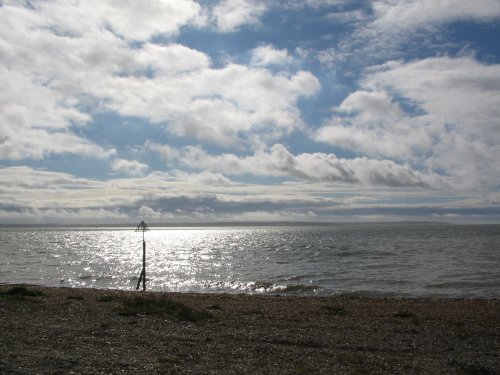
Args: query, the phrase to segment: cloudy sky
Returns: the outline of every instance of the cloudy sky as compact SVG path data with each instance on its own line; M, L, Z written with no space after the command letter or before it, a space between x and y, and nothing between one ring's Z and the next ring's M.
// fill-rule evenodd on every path
M500 0L152 0L0 0L0 223L112 223L161 222L262 221L365 221L426 220L456 222L500 223Z

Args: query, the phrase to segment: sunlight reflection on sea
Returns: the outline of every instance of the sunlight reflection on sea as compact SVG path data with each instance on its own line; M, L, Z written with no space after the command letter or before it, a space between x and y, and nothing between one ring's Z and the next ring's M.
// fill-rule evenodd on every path
M145 235L147 246L147 290L194 292L327 294L344 293L359 293L372 295L427 296L432 295L494 297L500 297L500 226L446 226L364 225L347 226L336 226L173 228L154 228ZM0 283L29 283L58 286L135 289L142 266L142 234L134 232L133 228L90 228L4 229L0 232Z

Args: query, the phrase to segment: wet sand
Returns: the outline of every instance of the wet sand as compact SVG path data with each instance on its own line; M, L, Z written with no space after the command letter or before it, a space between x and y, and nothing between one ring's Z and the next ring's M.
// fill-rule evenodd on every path
M248 295L163 293L64 288L24 287L14 289L12 285L0 285L0 374L140 374L153 373L176 374L500 374L500 299L432 299L368 298L347 296L331 297L305 297Z

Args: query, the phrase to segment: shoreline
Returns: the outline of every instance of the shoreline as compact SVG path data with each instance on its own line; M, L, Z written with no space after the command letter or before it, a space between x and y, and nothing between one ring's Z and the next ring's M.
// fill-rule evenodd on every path
M413 294L397 292L383 292L372 290L344 291L326 292L320 285L297 284L291 284L281 288L273 289L269 286L270 291L262 290L266 287L244 290L243 289L210 291L204 290L198 291L158 290L148 286L147 293L168 294L177 295L227 295L231 296L236 295L271 297L325 298L354 298L371 299L375 300L380 299L405 299L428 300L500 300L500 294L490 294L480 295L476 293L464 294L459 295L443 293L425 294ZM98 287L99 286L73 286L66 284L55 285L45 284L46 285L21 282L0 282L0 288L4 288L16 286L23 286L33 288L64 289L87 289L99 291L116 291L128 293L135 293L142 292L142 290L138 290L133 286L126 288Z
M264 286L246 290L241 289L208 291L204 290L198 291L174 291L153 289L150 285L146 293L190 295L240 295L253 296L315 298L347 298L382 299L404 299L443 300L500 300L500 293L480 295L475 293L456 295L447 293L421 294L413 294L398 292L384 292L373 290L339 291L331 293L324 290L320 285L298 284L291 284L278 288L273 289L271 282L256 281ZM53 284L40 284L12 281L14 282L0 282L0 288L18 286L22 286L34 288L63 289L87 289L99 291L114 291L135 293L143 291L137 289L132 285L126 288L99 287L97 286L76 286L60 283L59 285ZM270 284L267 287L270 291L266 290L266 284Z
M142 292L107 289L48 287L30 285L0 284L1 346L0 373L11 374L46 373L86 373L245 374L398 374L500 374L500 298L435 298L339 296L311 296Z

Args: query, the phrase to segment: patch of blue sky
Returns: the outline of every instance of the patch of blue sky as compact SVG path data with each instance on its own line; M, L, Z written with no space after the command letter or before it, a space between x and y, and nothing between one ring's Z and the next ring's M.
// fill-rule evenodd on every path
M354 82L345 79L345 77L338 76L327 68L322 68L312 71L321 84L319 92L313 96L307 97L302 97L298 99L298 105L301 111L301 115L308 125L314 128L321 125L323 121L332 116L332 110L342 102L350 92L354 91L356 87Z
M428 113L423 109L419 103L412 99L399 94L398 92L391 92L392 98L392 102L395 103L404 111L405 115L412 116L410 117L421 116Z
M211 60L212 68L216 69L225 67L231 61L238 60L238 56L244 55L250 50L257 47L261 39L260 32L248 33L219 33L208 28L200 29L189 28L182 32L177 38L175 42L204 53L208 55Z
M96 158L89 156L85 156L69 153L65 153L63 154L51 154L47 155L42 159L36 159L24 160L23 163L29 165L29 167L36 170L62 173L66 173L70 175L74 175L79 178L95 180L103 180L109 177L109 160ZM20 162L3 162L1 167L12 167L19 166Z
M447 39L456 47L451 51L455 54L473 55L477 60L490 64L496 64L500 63L500 44L498 40L498 35L500 35L500 23L497 21L482 23L472 21L468 22L458 21L448 25L447 31Z
M127 147L143 145L146 140L151 139L157 139L159 142L166 141L168 136L160 124L151 125L147 119L140 117L136 117L122 116L115 112L103 112L93 115L93 124L87 127L81 128L82 135L88 139L104 147L108 145Z
M147 141L152 140L156 143L163 144L174 144L174 147L181 147L184 145L183 140L177 139L173 140L162 124L152 124L146 119L139 117L122 116L114 112L101 112L103 113L94 114L92 123L85 127L77 129L76 133L105 149L113 149L117 152L112 156L117 159L134 160L138 160L147 164L154 170L165 170L166 163L157 156L142 152L142 148ZM109 160L97 160L96 163L100 165L100 168L91 168L95 160L84 159L78 167L78 171L86 171L85 177L103 179L109 175ZM59 171L69 171L71 166L67 161L73 159L78 160L77 156L70 155L52 156L55 169Z

